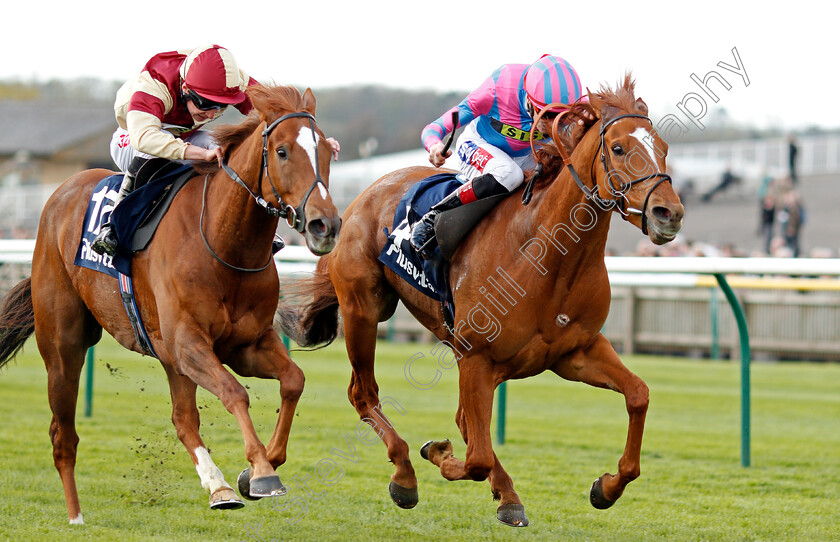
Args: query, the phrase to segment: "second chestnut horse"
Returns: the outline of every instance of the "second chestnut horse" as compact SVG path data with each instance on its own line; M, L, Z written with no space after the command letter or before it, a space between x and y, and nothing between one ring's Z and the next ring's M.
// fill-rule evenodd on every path
M400 170L382 177L359 196L344 214L342 236L332 253L320 259L315 275L298 289L310 301L281 310L284 330L303 345L321 344L336 337L339 306L352 373L348 396L361 418L376 427L395 466L389 489L395 503L409 509L418 503L417 481L406 443L390 423L382 423L374 367L377 324L391 317L399 300L426 327L455 352L459 370L459 405L454 419L467 446L465 456L458 458L449 440L427 442L421 449L421 456L435 464L447 480L489 480L493 496L500 501L496 518L510 526L528 525L523 503L493 450L490 429L494 391L500 383L552 371L563 378L623 393L630 424L616 474L605 473L594 482L589 495L595 508L607 508L621 496L627 484L639 476L641 443L648 402L648 386L625 366L601 331L608 314L611 296L604 256L610 220L615 212L639 228L657 245L673 240L681 227L684 209L665 172L666 145L653 128L644 102L634 96L634 84L628 74L618 88L590 92L588 104L576 104L567 115L574 121L590 117L581 113L586 108L593 119L569 132L559 129L560 116L553 121L552 142L535 153L543 171L529 206L522 206L519 196L504 199L465 239L452 256L448 277L455 303L454 327L446 327L439 303L420 293L377 260L399 199L414 183L440 170L419 167Z

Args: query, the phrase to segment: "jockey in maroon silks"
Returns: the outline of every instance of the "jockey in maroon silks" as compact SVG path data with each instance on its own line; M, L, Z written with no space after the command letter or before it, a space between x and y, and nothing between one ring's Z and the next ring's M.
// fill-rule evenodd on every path
M112 136L111 155L117 165L125 174L115 205L134 189L136 173L147 160L157 157L180 161L217 161L221 168L223 155L210 132L199 128L216 118L230 105L247 115L253 107L244 91L247 87L260 83L240 69L230 50L217 45L209 45L195 49L160 53L151 58L137 77L126 82L118 91L114 107L119 127ZM94 252L113 255L116 251L117 241L108 224L104 224L92 245ZM328 138L336 160L340 147L334 139Z

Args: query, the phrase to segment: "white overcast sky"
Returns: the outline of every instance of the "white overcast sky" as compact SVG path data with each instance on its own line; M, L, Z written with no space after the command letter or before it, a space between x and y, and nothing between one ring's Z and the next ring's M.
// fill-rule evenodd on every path
M702 79L714 69L732 86L728 91L716 82L709 83L723 108L738 122L795 129L813 125L829 128L840 127L838 48L837 7L829 2L800 1L789 5L777 2L591 1L439 1L231 0L159 1L85 0L78 2L7 1L2 8L0 79L43 80L89 76L122 81L136 74L149 57L158 52L217 42L231 50L243 68L258 80L318 89L350 85L379 84L396 88L470 91L499 65L507 62L530 63L546 52L564 57L576 67L584 84L592 88L617 81L627 69L637 78L637 95L644 98L657 118L671 113L696 130L679 109L680 102L698 114L702 106L690 93L702 97L711 110L701 124L709 119L714 104L691 79L692 73ZM736 48L750 85L740 76L717 65L721 62L736 66L732 49Z

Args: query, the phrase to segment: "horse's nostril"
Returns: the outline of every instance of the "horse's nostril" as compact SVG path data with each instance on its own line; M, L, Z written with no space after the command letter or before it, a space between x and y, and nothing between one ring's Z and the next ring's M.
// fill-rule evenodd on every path
M658 220L662 222L668 222L672 220L673 214L669 208L661 206L655 206L651 211L654 217Z
M316 219L309 222L307 228L310 234L316 237L322 237L326 236L328 232L328 228L324 221L320 219Z

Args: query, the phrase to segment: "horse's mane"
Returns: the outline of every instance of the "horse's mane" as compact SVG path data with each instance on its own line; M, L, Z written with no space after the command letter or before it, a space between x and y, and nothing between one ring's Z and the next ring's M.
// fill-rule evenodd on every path
M599 91L594 93L590 91L590 102L593 102L593 97L596 99L595 103L602 102L602 111L604 106L616 108L626 113L634 112L636 108L635 85L631 72L626 72L623 81L620 81L614 91L602 83Z
M583 102L576 102L565 116L570 121L566 124L567 128L560 133L558 139L570 155L577 145L608 109L614 109L626 112L632 112L636 110L635 83L629 70L624 76L623 81L619 81L615 90L602 83L598 91L594 92L588 89L589 103ZM542 172L541 177L546 180L554 179L564 166L560 153L555 143L547 143L538 147L536 154L537 162L542 165ZM596 120L592 122L581 114L586 111L592 113ZM584 120L584 125L579 124L578 120Z

